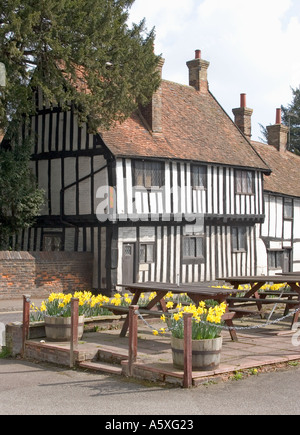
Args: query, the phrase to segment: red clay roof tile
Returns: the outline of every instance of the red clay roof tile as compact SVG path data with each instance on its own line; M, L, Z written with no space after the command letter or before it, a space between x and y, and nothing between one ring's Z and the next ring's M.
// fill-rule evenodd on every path
M249 142L239 130L210 92L201 94L192 87L162 80L162 105L163 109L162 122L162 133L153 135L148 131L140 116L136 113L122 124L119 124L110 130L101 134L106 145L116 157L129 157L175 159L253 168L269 171L268 167Z
M264 190L267 191L295 197L300 197L300 157L290 151L280 152L273 146L258 142L253 141L252 144L272 170L272 174L264 178Z

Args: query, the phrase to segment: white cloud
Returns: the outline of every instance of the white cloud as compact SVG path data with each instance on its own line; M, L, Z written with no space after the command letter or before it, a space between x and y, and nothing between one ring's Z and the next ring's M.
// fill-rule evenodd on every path
M298 55L300 36L300 0L253 0L249 2L238 0L153 0L149 2L142 0L135 0L130 19L136 22L145 17L148 29L156 27L156 53L162 53L166 61L163 74L164 78L182 83L187 83L188 77L186 61L194 58L194 49L201 49L203 58L211 62L208 74L210 89L229 115L232 116L231 109L239 104L239 93L247 93L247 105L254 109L253 126L254 140L260 135L259 123L266 125L274 122L276 108L290 103L292 98L290 87L300 87L300 59Z

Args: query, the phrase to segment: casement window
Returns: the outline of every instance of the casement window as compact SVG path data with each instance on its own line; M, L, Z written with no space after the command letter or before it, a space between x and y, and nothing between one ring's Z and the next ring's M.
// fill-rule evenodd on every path
M240 170L236 170L235 173L235 192L238 194L253 194L254 192L254 173L251 171Z
M49 233L43 235L43 251L61 251L63 248L63 243L62 234L60 233Z
M292 199L285 198L284 201L284 219L293 219L293 203Z
M152 263L155 261L154 258L154 250L155 244L153 243L142 243L140 244L139 255L139 260L140 264L147 264Z
M268 265L270 269L282 269L283 267L283 251L279 251L268 251Z
M134 171L134 180L135 186L146 187L144 188L149 189L152 187L162 187L164 184L164 165L162 162L140 161L136 160L133 165Z
M243 252L247 251L247 245L246 228L244 227L232 227L231 233L232 245L232 251L235 252Z
M202 165L192 165L191 168L192 181L192 185L193 189L206 189L207 187L207 167Z
M204 260L204 236L184 236L183 239L183 259L184 263L189 263L200 262Z

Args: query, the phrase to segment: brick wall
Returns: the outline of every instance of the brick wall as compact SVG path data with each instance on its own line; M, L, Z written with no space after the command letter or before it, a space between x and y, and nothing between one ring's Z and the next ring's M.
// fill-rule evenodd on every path
M29 294L34 297L43 297L52 292L73 292L79 290L90 290L92 287L92 279L93 257L91 253L53 252L18 252L0 251L0 299L13 298L17 298L24 294Z

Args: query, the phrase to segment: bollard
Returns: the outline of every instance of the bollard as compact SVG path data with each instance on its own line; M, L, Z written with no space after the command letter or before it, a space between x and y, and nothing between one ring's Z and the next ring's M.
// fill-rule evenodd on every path
M193 313L184 313L184 371L183 388L190 388L192 385L192 319Z
M24 357L25 349L25 343L27 339L28 341L29 335L30 313L30 307L31 303L30 299L31 295L23 295L23 319L22 338L22 357Z
M71 327L70 348L70 368L73 368L75 363L74 352L78 347L78 334L79 312L79 299L77 298L72 298L71 301Z
M139 307L137 305L133 305L129 307L129 345L128 366L128 375L132 377L133 371L133 364L136 362L137 358L137 343L138 321L138 317L136 313Z

